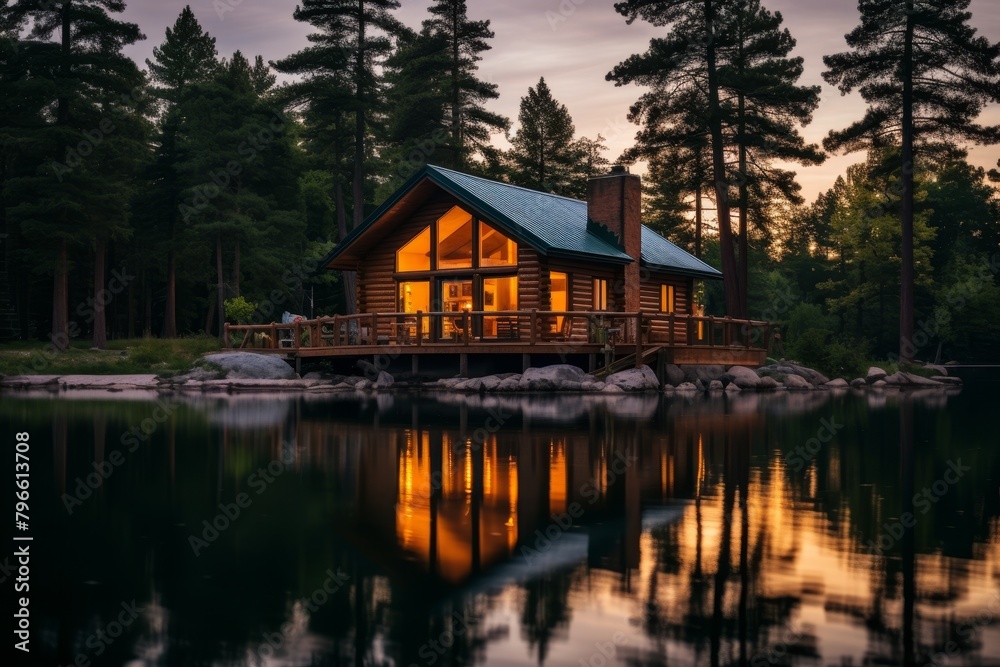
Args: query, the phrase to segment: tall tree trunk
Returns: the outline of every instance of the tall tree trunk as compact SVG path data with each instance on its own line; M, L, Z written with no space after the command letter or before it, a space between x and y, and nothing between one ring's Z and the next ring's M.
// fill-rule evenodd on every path
M216 240L216 258L217 280L217 287L216 300L218 308L219 326L219 335L222 336L223 328L223 322L225 321L224 304L225 300L222 249L222 244L221 233L217 233Z
M127 326L126 338L135 338L136 309L135 286L133 282L128 285L128 303Z
M232 288L233 298L238 298L240 295L240 283L241 261L241 244L238 238L235 243Z
M454 155L454 168L460 170L464 169L464 139L462 135L460 88L459 84L460 76L460 51L459 28L459 4L455 2L452 6L452 96L452 139Z
M739 249L738 264L740 289L739 294L741 317L745 317L748 312L748 267L749 263L748 244L748 199L747 166L747 151L745 143L745 97L741 92L738 96L738 132L739 140L738 153L740 182L739 189L739 210L738 214L739 222Z
M149 278L149 272L144 270L142 276L144 304L144 313L143 338L152 338L152 290Z
M63 350L68 349L69 337L68 306L68 275L67 242L64 238L58 242L56 261L54 270L52 324L51 340L56 349Z
M904 36L904 50L902 66L903 87L901 140L902 144L902 183L903 187L901 207L901 277L900 300L900 360L906 362L913 361L915 351L913 344L914 308L914 252L913 227L914 205L913 122L913 40L914 36L913 13L914 5L913 0L906 0L906 26Z
M66 239L60 239L57 251L56 264L54 271L52 329L50 337L57 350L64 350L68 347L69 339L68 274L67 243ZM71 37L70 7L72 2L68 0L62 4L61 15L61 49L62 61L60 67L62 74L67 77L70 73ZM61 96L57 102L57 125L64 126L69 124L69 99ZM60 141L57 151L58 158L63 160L65 151L65 142Z
M94 317L93 322L92 347L105 350L107 342L105 305L105 240L97 238L95 248L94 285L93 296L94 300L93 309Z
M343 184L338 176L334 188L334 199L337 212L337 218L339 242L343 242L348 234L347 225L347 219L344 201ZM357 296L356 271L342 271L342 278L346 304L345 308L346 314L355 314L357 310Z
M701 184L696 185L695 196L695 256L700 259L701 257L702 235L702 219L703 215L702 192Z
M359 9L356 66L357 82L356 86L355 137L353 188L353 222L352 229L357 228L361 225L364 219L364 169L366 120L365 122L366 93L364 85L365 51L365 33L366 27L364 11L364 0L358 0Z
M727 314L733 317L741 318L745 316L740 307L739 292L740 287L734 253L730 216L729 196L723 147L722 121L720 108L718 75L716 68L716 46L714 38L714 8L712 0L704 0L704 12L707 36L706 53L709 94L709 125L712 141L713 165L713 177L716 196L723 279Z
M204 330L206 335L211 335L211 332L214 321L214 317L216 312L216 302L217 296L215 292L209 292L208 305L206 315Z
M167 273L166 292L165 315L163 330L163 337L168 338L177 338L176 315L176 261L173 246L168 250L167 257ZM171 238L171 246L174 244Z

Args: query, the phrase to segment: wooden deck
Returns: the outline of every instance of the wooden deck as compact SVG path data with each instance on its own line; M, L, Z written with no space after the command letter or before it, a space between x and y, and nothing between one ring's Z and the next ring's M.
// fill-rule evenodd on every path
M317 318L288 324L225 325L225 348L283 355L294 360L341 357L457 355L466 360L466 355L520 355L528 366L531 355L586 356L591 370L648 363L711 364L757 366L764 364L772 326L768 322L645 312L527 311L490 311L391 313L371 313Z

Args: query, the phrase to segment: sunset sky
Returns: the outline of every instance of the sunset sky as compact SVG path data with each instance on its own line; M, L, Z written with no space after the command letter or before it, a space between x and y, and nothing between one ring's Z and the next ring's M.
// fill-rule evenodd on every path
M664 30L639 21L630 26L614 10L612 0L509 0L505 3L469 0L469 14L472 19L489 19L496 36L481 63L480 76L499 85L500 98L489 107L510 117L515 124L520 99L543 75L557 100L568 106L579 134L594 138L598 132L606 138L611 161L630 146L637 128L626 120L627 109L641 91L635 86L618 88L603 79L608 71L627 56L645 50L651 37L664 34ZM784 15L786 25L799 43L795 53L806 60L802 83L823 85L821 104L811 125L802 130L808 141L819 143L829 130L842 128L863 115L864 103L857 94L845 97L822 81L822 56L847 49L842 36L857 24L858 16L854 0L765 0L765 6ZM228 56L238 48L250 56L260 54L267 60L276 60L302 48L310 26L293 21L292 14L297 3L291 0L194 0L189 3L205 29L217 38L220 55ZM140 25L148 39L127 50L142 66L187 1L131 0L124 16ZM858 155L834 155L823 166L797 169L808 202L828 187L846 167L862 158ZM972 0L973 24L992 41L1000 40L1000 3L995 0ZM427 17L428 0L403 0L397 16L414 29ZM990 168L1000 157L1000 147L972 147L972 162ZM983 115L983 122L1000 123L1000 107L994 106ZM507 144L498 136L498 145Z

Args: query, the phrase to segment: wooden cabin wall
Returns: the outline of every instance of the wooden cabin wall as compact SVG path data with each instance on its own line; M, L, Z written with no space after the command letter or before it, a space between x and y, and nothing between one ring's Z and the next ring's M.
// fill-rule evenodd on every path
M693 279L691 278L656 272L644 272L640 288L640 300L642 312L660 313L660 305L661 285L672 285L675 290L675 315L692 315ZM666 342L669 338L669 325L665 322L653 322L652 337L653 341ZM675 323L675 342L679 344L685 344L687 340L687 326L686 322Z
M537 251L522 243L518 243L518 310L544 309L542 293L542 284L540 262L540 257ZM519 333L522 339L530 337L530 324L526 321L520 321L519 326ZM544 302L548 304L548 298L546 293Z
M567 273L570 277L570 310L584 312L594 310L593 301L593 279L598 278L608 280L608 310L620 310L624 303L624 294L617 293L616 287L623 285L624 274L622 267L611 265L599 265L568 261L560 259L547 259L544 263L542 272L544 276L542 298L547 305L541 309L549 308L551 302L549 274L554 271ZM586 317L573 317L571 337L582 341L588 337L588 323Z

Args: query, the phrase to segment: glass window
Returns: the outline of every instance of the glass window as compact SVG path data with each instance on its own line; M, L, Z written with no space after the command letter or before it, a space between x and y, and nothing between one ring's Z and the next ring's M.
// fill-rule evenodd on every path
M473 220L471 214L456 206L437 221L438 228L437 269L472 268L472 224Z
M607 280L594 278L593 283L593 309L599 311L606 311L608 308L608 302L607 298L608 294L608 289Z
M669 313L675 312L675 287L672 285L667 285L661 285L660 304L660 312Z
M569 282L567 273L551 271L550 274L550 302L552 311L569 311ZM564 316L556 316L554 325L556 332L561 331Z
M518 307L518 277L483 278L483 311L515 311ZM518 337L518 321L516 316L507 315L503 316L487 316L483 318L483 336L510 339Z
M425 313L430 311L430 281L406 281L399 283L398 302L398 312L405 313L415 313L419 311ZM422 334L428 334L430 325L430 318L423 318L421 324ZM416 327L415 320L405 322L409 329L407 336L414 336Z
M427 227L397 251L396 256L396 268L397 272L426 271L431 270L430 247L431 227Z
M517 264L517 245L514 241L484 222L480 222L480 252L479 256L480 266L486 267L495 266L512 266Z

